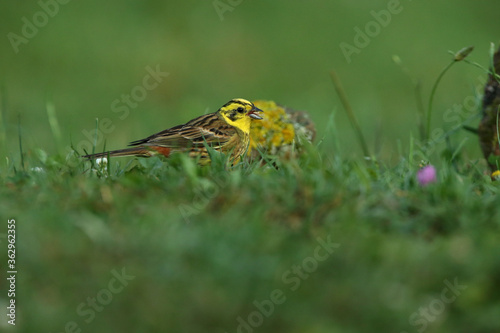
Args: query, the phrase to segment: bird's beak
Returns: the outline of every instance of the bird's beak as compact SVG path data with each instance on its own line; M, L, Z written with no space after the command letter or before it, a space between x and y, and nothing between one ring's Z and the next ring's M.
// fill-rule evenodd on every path
M260 120L264 119L256 112L263 112L262 110L254 106L253 107L247 114L249 116L254 119Z

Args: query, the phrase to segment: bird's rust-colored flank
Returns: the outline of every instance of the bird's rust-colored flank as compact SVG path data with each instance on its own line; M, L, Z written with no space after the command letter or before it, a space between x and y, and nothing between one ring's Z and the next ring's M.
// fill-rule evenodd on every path
M170 154L171 148L161 147L151 147L160 154L166 157L168 157Z
M217 112L195 118L183 125L176 126L157 133L143 139L131 142L128 148L82 156L89 159L118 156L135 156L148 157L160 154L167 157L174 152L185 152L192 156L207 160L209 156L204 143L216 150L226 153L230 153L233 161L238 159L247 150L249 143L250 126L253 119L263 119L259 114L261 110L245 99L234 99L223 105Z

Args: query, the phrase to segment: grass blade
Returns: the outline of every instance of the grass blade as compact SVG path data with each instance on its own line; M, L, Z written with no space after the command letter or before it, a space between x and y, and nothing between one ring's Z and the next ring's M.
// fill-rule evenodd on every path
M346 112L349 119L357 137L363 152L363 153L367 159L371 156L367 145L360 127L356 117L352 108L348 100L339 78L335 71L331 71L330 74L336 91Z
M47 101L46 105L46 109L49 123L56 145L58 151L59 151L61 140L61 132L56 113L55 107L53 103L49 101Z
M430 138L431 119L432 115L432 108L433 102L437 88L441 80L447 71L456 63L455 59L447 65L441 72L435 82L432 88L428 103L427 112L427 119L426 130L425 141L428 142Z
M20 153L21 161L21 166L23 171L25 171L24 154L22 145L22 141L21 124L21 117L22 116L18 115L18 137Z

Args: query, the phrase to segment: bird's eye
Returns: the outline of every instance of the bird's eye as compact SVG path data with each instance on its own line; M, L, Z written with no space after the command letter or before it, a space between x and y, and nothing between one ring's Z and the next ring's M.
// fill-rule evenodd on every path
M237 112L242 113L246 110L242 107L238 107L237 110Z

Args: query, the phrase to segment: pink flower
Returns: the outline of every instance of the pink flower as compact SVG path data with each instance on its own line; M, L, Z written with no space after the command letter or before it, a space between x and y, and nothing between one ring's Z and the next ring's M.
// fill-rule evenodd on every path
M427 165L419 170L417 173L417 178L418 182L421 186L425 186L432 183L436 182L437 180L436 174L437 174L435 167L431 165Z

